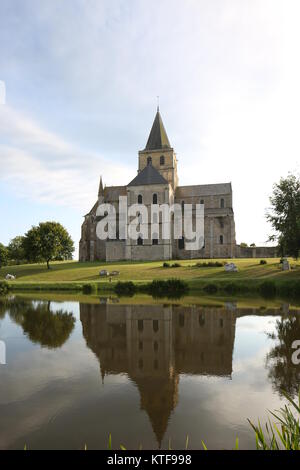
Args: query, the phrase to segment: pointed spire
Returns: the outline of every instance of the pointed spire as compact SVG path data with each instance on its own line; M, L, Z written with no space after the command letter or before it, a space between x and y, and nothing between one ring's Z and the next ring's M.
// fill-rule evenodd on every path
M145 150L156 150L168 148L171 148L171 146L164 126L162 120L159 110L159 104L158 106L156 115L152 127L147 143Z
M103 184L102 180L102 176L100 176L100 180L98 193L98 197L104 196Z

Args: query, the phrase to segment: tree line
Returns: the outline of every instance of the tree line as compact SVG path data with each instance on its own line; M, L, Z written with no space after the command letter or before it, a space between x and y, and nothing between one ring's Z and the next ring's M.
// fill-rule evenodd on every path
M74 243L66 229L58 222L49 221L47 222L42 222L37 226L33 226L24 236L17 236L11 240L7 247L0 242L0 267L7 265L29 263L46 262L48 270L50 267L50 262L54 260L65 260L72 259L74 248Z

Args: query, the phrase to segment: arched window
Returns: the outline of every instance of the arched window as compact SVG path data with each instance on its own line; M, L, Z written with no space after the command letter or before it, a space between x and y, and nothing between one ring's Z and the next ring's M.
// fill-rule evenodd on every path
M143 240L142 236L139 236L137 240L137 245L142 246L143 244Z
M185 202L183 200L181 203L182 213L184 213L184 206Z
M224 238L223 235L220 235L220 243L222 246L224 242Z
M158 203L157 200L158 202L158 197L156 193L154 194L153 195L153 204L157 204Z
M180 249L184 249L184 237L180 238L178 240L178 248Z
M158 320L153 320L153 331L156 332L157 332L159 328L159 324Z
M220 202L220 206L221 208L225 208L225 202L224 198L221 198Z
M154 351L157 352L158 350L158 342L156 341L154 341L153 348L154 346Z
M165 158L162 154L162 156L160 156L160 164L162 167L165 163Z
M200 202L200 204L204 204L204 199L201 199Z
M152 158L153 157L149 156L147 158L147 165L152 164Z
M138 331L143 331L144 327L143 320L138 320Z
M139 194L138 197L138 204L142 204L143 199L142 195Z

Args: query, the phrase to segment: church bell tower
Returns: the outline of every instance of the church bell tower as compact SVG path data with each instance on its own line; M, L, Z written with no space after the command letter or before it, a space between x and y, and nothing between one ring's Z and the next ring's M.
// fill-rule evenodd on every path
M150 132L146 146L144 150L139 151L139 163L138 172L144 169L148 164L152 164L153 167L158 170L161 175L166 179L175 191L178 184L177 165L177 159L173 148L171 147L158 107L156 115Z

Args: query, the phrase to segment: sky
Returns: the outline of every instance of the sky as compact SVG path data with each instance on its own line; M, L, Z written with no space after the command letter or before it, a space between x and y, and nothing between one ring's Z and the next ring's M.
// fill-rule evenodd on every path
M300 1L294 0L74 0L0 0L0 81L5 84L5 104L0 104L0 242L7 244L11 238L25 233L31 226L47 220L58 220L68 229L78 248L82 219L96 201L100 174L106 185L125 185L136 176L139 150L144 149L155 115L158 95L161 114L171 143L178 156L179 185L232 182L237 242L265 244L272 229L265 219L273 184L290 172L300 173L299 115L300 103L299 17Z

